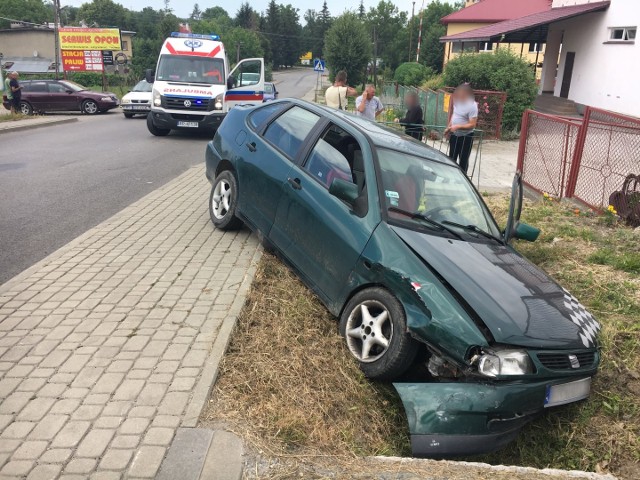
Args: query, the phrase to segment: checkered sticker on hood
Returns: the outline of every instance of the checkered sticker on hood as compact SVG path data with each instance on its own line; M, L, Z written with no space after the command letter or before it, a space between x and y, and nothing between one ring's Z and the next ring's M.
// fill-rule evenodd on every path
M568 290L563 289L564 293L564 305L569 311L570 318L578 328L580 338L584 346L588 348L595 346L595 341L597 333L600 329L600 325L595 319L576 298L567 291Z

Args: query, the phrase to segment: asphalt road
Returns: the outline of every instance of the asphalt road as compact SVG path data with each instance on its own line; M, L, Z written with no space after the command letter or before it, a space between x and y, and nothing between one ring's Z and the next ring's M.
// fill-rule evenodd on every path
M119 111L93 117L79 115L79 122L1 134L0 141L0 284L6 281L91 228L195 165L203 164L205 147L210 137L178 133L163 138L150 136L143 117L126 120ZM296 69L274 74L280 98L304 96L315 84L315 74L310 70Z

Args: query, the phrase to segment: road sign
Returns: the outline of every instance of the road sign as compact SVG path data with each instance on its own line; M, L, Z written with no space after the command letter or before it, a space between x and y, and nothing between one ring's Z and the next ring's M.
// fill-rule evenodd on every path
M325 68L325 62L322 60L317 59L315 60L314 61L314 71L320 72L324 72Z
M103 71L102 51L67 50L63 50L62 55L63 71Z
M110 66L114 65L114 56L113 51L109 50L103 50L102 53L103 64L106 66Z

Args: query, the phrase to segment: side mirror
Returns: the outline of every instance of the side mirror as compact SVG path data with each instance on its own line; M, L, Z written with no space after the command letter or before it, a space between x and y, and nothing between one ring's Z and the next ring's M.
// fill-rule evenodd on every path
M145 80L149 83L154 83L155 79L155 72L151 69L147 69L145 72Z
M528 241L533 242L537 239L540 233L540 229L529 225L525 223L520 222L516 225L515 232L515 238Z
M72 94L73 92L73 90L69 89L67 89L65 90L67 94Z
M352 206L353 206L355 202L358 197L358 189L357 185L342 179L334 179L331 184L329 190L330 194Z

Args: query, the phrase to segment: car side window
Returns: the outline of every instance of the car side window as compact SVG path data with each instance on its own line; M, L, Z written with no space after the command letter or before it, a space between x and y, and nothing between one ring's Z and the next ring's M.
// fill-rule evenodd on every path
M256 109L249 115L248 119L249 123L253 128L258 129L273 115L280 111L281 111L288 107L291 104L285 103L271 103L267 105Z
M336 125L330 125L321 136L310 153L304 167L314 178L328 188L333 180L337 178L355 183L352 171L353 157L353 153L356 149L360 150L358 143L353 137Z
M64 86L58 83L56 83L52 82L48 84L48 89L50 93L66 93L66 90Z
M286 111L272 122L267 128L263 137L291 158L295 158L302 145L304 140L320 119L318 115L296 106Z
M47 92L47 83L43 82L31 82L31 83L28 90L30 92L36 92L38 93Z

